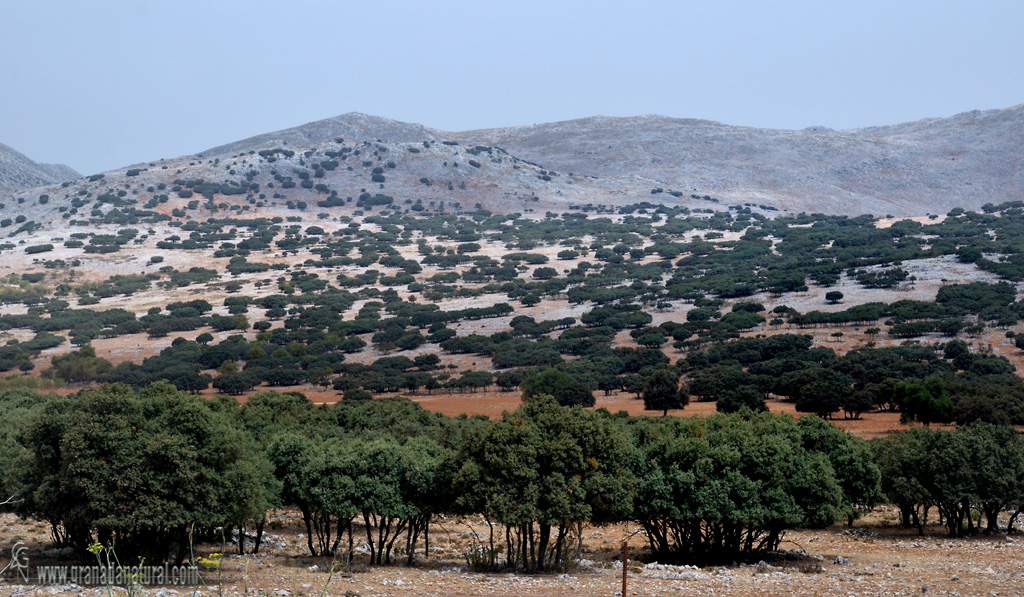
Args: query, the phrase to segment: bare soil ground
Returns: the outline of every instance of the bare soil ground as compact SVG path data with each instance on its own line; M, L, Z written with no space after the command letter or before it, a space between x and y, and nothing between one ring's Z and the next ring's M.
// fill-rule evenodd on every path
M484 392L450 394L436 393L401 394L428 410L452 416L463 414L472 415L482 415L492 418L500 417L503 411L513 411L522 404L519 392L486 391ZM846 419L839 413L832 422L855 435L866 438L883 436L893 431L908 427L899 423L899 414L892 412L866 412L860 419ZM662 411L645 411L643 402L631 394L615 392L607 396L598 391L595 395L595 408L603 408L613 412L625 411L634 416L662 416ZM668 410L668 416L706 416L716 412L716 402L693 402L683 409ZM339 392L304 387L301 391L311 400L318 403L334 403L341 399ZM770 412L786 413L797 418L805 414L796 412L793 403L778 401L768 401Z
M614 595L620 592L622 540L630 534L629 595L676 595L912 595L924 593L943 595L1018 595L1024 592L1024 536L998 535L948 540L939 527L928 527L925 536L897 527L897 512L882 508L852 526L788 532L782 547L788 553L712 567L673 566L647 562L645 543L634 524L584 529L583 559L577 568L554 574L475 573L467 570L464 554L475 541L486 538L487 525L479 519L441 519L432 526L429 557L425 557L421 542L412 568L404 563L381 567L367 567L362 525L355 525L356 562L353 568L329 575L330 560L308 557L300 514L290 509L272 513L260 555L236 555L238 545L202 544L195 547L198 555L225 552L220 571L208 570L198 590L201 595L279 595L304 596L467 595L546 595L570 593L582 595ZM47 527L41 523L20 521L8 514L0 516L0 525L11 539L26 542L30 565L78 564L47 545ZM44 587L19 586L12 578L0 585L0 594L106 596L106 589L65 585ZM148 595L191 596L194 587L148 588Z

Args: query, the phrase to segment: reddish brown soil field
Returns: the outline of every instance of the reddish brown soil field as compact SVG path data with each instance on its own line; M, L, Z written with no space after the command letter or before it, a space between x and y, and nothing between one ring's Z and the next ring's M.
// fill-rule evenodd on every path
M483 415L491 418L500 417L502 412L514 410L521 404L520 394L516 392L487 391L474 393L444 394L439 393L408 395L406 396L428 410L454 416L462 414L473 415ZM890 412L870 412L855 420L843 418L840 413L832 422L857 436L868 438L881 436L896 430L908 428L899 422L899 414ZM661 416L661 411L645 411L643 403L631 394L615 392L608 396L599 392L595 394L596 408L603 408L612 412L625 411L634 416ZM716 402L692 402L683 409L668 411L668 416L706 416L716 412ZM331 390L325 391L304 386L298 390L316 403L334 403L341 399L339 393ZM797 413L793 404L779 401L770 401L768 405L771 412L786 413L798 418L805 413Z
M492 418L500 417L504 411L513 411L522 404L519 392L485 391L486 392L446 394L442 393L426 394L422 392L414 395L396 394L405 396L428 410L451 416L465 415L482 415ZM899 414L892 412L872 412L864 414L860 419L848 419L839 414L831 421L837 426L856 436L865 438L880 437L897 430L909 428L899 422ZM645 411L643 403L631 394L615 392L607 396L599 392L595 394L596 404L594 408L603 408L613 412L624 411L634 416L662 416L661 411ZM256 390L298 391L315 403L322 404L333 404L342 399L340 393L332 390L326 390L313 386L305 385L286 388L261 387ZM682 409L668 410L668 416L706 416L716 412L716 402L693 402ZM794 404L780 401L768 401L768 407L771 412L788 414L797 418L807 414L796 412ZM51 392L65 396L92 386L70 386L55 388L44 388L37 391L46 393ZM217 391L211 387L200 394L208 399L217 396ZM253 393L236 397L241 404Z

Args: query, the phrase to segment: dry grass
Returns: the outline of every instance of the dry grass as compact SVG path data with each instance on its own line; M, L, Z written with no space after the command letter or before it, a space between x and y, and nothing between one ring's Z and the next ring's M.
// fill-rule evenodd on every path
M643 535L630 538L629 591L631 595L689 594L694 595L902 595L921 594L924 587L932 594L1012 595L1024 592L1024 575L1019 564L1024 553L1024 541L1002 535L948 540L937 526L928 528L925 536L897 527L896 511L882 507L853 526L788 532L782 549L808 551L804 558L765 557L762 565L736 563L725 567L646 566ZM566 593L590 596L610 595L621 588L621 551L623 539L638 530L632 523L584 529L583 565L567 573L534 575L472 573L465 570L464 552L476 541L487 536L485 521L469 518L443 518L432 524L429 557L424 557L422 542L418 549L415 566L366 567L361 524L355 525L357 556L354 568L332 576L325 595L469 595L508 594L538 596ZM272 511L267 530L269 543L264 545L259 556L237 556L233 545L203 544L195 548L198 555L224 551L220 585L214 572L206 573L202 594L242 595L245 586L251 595L319 596L327 583L330 560L308 557L301 518L295 510ZM0 514L0 524L10 536L26 541L31 565L76 564L47 547L46 525ZM106 589L51 587L32 590L29 595L78 594L100 597ZM190 595L191 588L175 587L178 595ZM849 563L835 563L839 556Z

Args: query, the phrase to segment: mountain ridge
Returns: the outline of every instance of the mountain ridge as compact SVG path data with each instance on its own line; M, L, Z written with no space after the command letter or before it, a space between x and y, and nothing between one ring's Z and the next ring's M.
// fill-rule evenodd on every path
M646 200L700 208L742 203L770 210L840 214L915 215L946 212L957 207L975 210L988 203L1024 200L1024 179L1017 175L1024 165L1024 108L1024 104L1003 109L968 112L898 124L839 130L818 126L795 130L735 126L708 120L650 115L626 117L595 116L551 123L453 132L356 112L250 137L185 156L112 170L107 174L140 185L133 192L140 204L160 193L160 183L177 190L185 180L258 188L249 192L249 205L320 204L330 195L329 207L340 207L365 194L384 193L409 210L413 204L479 206L498 212L562 209L586 205L622 205ZM108 189L91 177L79 180L62 192L63 199ZM49 206L25 215L45 219L56 216Z
M441 136L444 132L421 125L358 112L350 112L338 116L309 122L298 126L257 135L211 148L193 155L207 157L218 156L261 147L323 143L346 135L353 136L370 136L371 126L375 127L376 135L387 137L389 132L393 134L385 141L398 143L422 141L425 135L429 140ZM420 133L417 137L413 138L413 131Z
M74 180L81 177L79 173L64 164L49 164L36 162L14 149L0 142L0 189L9 191L25 189Z
M798 130L729 125L712 120L648 115L624 117L593 116L549 123L451 132L355 112L231 143L196 154L206 156L284 144L295 146L339 136L402 143L439 140L498 147L542 168L599 178L640 179L655 185L711 194L739 202L771 200L777 207L833 213L854 209L868 213L912 213L923 205L936 211L959 206L975 208L986 202L1024 199L1024 183L1015 174L1024 161L1024 103L1010 108L972 111L902 123L837 130L818 126Z

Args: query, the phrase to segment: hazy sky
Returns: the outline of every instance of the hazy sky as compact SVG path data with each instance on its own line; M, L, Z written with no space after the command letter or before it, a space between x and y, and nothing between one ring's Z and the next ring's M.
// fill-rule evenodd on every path
M85 174L151 160L194 153L227 142L352 111L364 112L450 130L539 123L595 115L659 114L773 128L801 128L817 124L843 129L1024 104L1024 2L867 1L749 2L486 1L324 2L285 0L139 2L0 0L0 141L39 161L65 163Z

